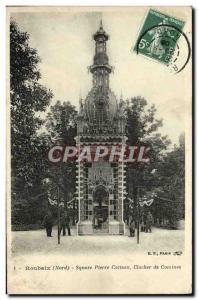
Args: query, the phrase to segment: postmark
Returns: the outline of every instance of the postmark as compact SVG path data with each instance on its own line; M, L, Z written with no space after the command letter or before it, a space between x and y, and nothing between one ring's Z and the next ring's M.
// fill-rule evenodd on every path
M185 67L189 60L190 56L190 44L188 39L186 35L182 30L184 26L185 22L166 15L158 12L154 10L150 9L140 32L136 43L134 49L137 54L141 54L149 58L154 60L167 66L172 73L178 73L182 71Z

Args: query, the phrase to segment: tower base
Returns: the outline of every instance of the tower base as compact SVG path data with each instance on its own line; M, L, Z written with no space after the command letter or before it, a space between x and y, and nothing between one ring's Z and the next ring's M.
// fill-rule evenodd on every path
M91 221L82 221L77 224L77 229L78 235L92 235L93 233L93 225Z
M115 220L111 221L110 221L108 225L108 229L106 233L104 233L101 229L101 233L100 230L94 231L93 223L90 221L80 221L77 225L77 234L80 235L96 235L102 233L105 235L124 235L125 230L125 226L124 222L120 222Z

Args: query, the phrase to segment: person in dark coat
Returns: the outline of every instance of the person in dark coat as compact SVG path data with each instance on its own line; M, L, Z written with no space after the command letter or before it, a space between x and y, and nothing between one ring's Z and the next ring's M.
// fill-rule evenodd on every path
M70 219L68 215L68 214L63 212L60 217L60 235L63 228L63 236L67 235L66 234L66 229L67 227L69 237L71 235L70 226Z
M146 228L145 216L144 212L141 217L140 226L141 224L141 232L145 232Z
M129 229L130 233L130 237L134 237L135 235L135 221L133 217L130 218Z
M53 217L51 211L49 210L45 216L44 218L44 222L43 222L46 229L47 238L48 237L52 237L51 233L52 234L53 221Z
M149 211L146 218L146 232L150 232L151 233L152 232L153 218L153 217L150 211Z

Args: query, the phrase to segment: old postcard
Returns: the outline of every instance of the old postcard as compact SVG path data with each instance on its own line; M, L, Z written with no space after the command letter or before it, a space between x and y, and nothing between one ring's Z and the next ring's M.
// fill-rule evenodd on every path
M192 91L192 7L38 7L7 7L7 294L119 295L138 294L192 294Z

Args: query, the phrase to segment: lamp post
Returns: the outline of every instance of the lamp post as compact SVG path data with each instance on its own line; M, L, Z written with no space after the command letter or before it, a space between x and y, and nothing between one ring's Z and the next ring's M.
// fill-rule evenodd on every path
M137 244L139 244L140 238L140 227L139 229L140 225L140 187L142 186L137 185L136 197L136 201L137 215ZM152 171L151 169L150 175L152 175L152 176L156 173L157 169L153 169ZM148 207L149 206L153 203L149 204L149 205L144 202L143 202L141 206L144 206L145 203ZM143 181L145 181L145 178L143 178Z
M58 236L58 244L60 244L60 231L61 227L60 220L60 195L59 180L61 175L61 171L60 168L55 172L56 174L57 177L58 175L57 188L57 218L58 216L57 220ZM53 141L57 145L62 145L63 142L63 138L58 136L54 138Z
M60 195L59 191L59 187L57 187L57 208L58 222L57 226L58 228L58 244L60 244L60 197L59 193Z
M140 205L139 201L140 203L139 199L140 201L139 196L139 186L137 186L137 218L138 216L137 221L137 244L139 244L139 236L140 230L139 232L140 218Z

